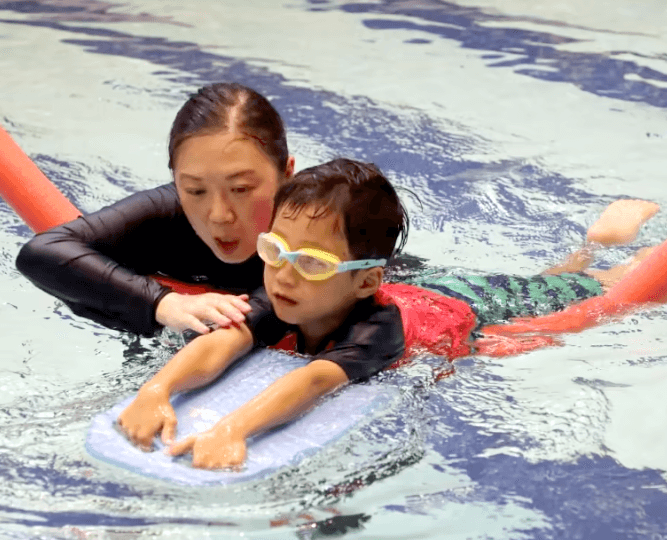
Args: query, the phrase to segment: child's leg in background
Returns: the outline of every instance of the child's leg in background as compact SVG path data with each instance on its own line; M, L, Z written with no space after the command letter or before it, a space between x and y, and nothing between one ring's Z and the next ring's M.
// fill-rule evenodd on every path
M641 249L632 261L605 271L599 270L583 272L592 262L596 247L627 244L636 238L642 225L659 210L659 206L651 202L639 200L619 200L610 204L587 233L587 242L582 249L571 255L565 263L545 271L542 275L526 277L508 275L460 276L429 274L409 281L415 284L464 301L470 305L477 316L480 325L495 324L517 317L541 315L564 309L567 305L602 294L650 254L653 248Z
M553 275L574 272L582 272L593 262L596 249L600 246L622 245L627 244L635 240L642 225L657 213L660 207L656 203L640 200L624 200L613 201L604 211L601 216L588 230L585 245L566 259L563 263L545 270L542 274ZM636 258L626 265L621 265L606 271L591 271L586 273L600 280L605 287L609 287L619 280L649 254L652 248L646 248L650 251L640 250L637 254Z

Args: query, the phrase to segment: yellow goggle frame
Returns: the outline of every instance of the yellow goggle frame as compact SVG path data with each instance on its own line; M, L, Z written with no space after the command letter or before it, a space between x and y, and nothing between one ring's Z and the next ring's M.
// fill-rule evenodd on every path
M354 270L383 266L387 263L386 259L369 259L349 261L342 261L335 255L326 251L308 247L292 252L286 241L281 237L273 233L263 233L258 236L257 245L257 251L261 259L267 264L276 268L281 267L288 260L301 276L308 280L315 281L328 279L338 273Z

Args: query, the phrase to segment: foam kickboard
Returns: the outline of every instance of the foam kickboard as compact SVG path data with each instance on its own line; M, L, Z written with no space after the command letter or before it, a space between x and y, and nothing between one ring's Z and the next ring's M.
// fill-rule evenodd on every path
M191 467L191 455L173 458L163 452L164 447L157 436L154 452L144 452L132 445L116 428L115 421L134 396L125 399L108 411L98 415L93 419L86 441L86 449L93 457L142 475L186 485L215 485L242 482L264 477L281 468L295 464L341 437L348 431L377 411L386 408L398 395L398 389L374 381L369 383L351 384L331 396L325 397L319 405L295 421L249 440L246 464L242 471L216 470L204 470ZM305 359L270 350L263 349L252 353L233 366L225 375L204 389L178 395L171 398L178 420L177 441L190 434L207 430L226 414L234 410L262 391L278 378L307 363Z

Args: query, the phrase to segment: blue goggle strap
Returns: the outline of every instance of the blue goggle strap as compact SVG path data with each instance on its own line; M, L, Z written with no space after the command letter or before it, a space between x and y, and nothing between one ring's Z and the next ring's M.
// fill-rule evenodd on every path
M354 270L363 269L381 266L386 266L387 260L385 259L367 259L361 260L347 261L339 263L337 267L337 272L344 272Z

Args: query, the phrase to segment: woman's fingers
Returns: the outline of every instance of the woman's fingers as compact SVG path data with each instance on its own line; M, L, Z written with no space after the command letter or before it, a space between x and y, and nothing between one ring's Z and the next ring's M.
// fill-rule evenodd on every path
M222 311L218 305L208 305L202 314L202 318L224 328L230 326L233 321L240 324L244 321L245 317L237 311L232 313ZM241 318L241 320L237 319Z
M182 328L179 328L179 330L189 328L200 334L206 334L210 332L210 328L194 315L188 314L184 314L185 323Z
M215 308L221 313L230 319L240 324L244 322L245 318L245 314L250 312L251 308L247 302L237 296L225 295L215 299Z
M227 327L233 322L237 324L242 324L245 320L245 314L250 312L251 308L245 301L236 297L228 295L214 295L205 299L206 303L201 317L223 327Z
M170 293L164 297L157 307L156 316L157 321L176 330L181 331L189 328L200 334L209 333L210 329L206 323L212 323L224 328L233 323L242 324L245 320L245 315L251 311L251 307L247 302L250 296L246 294L236 296L217 293L207 293L199 295L183 295L176 293Z
M248 303L249 295L245 294L238 296L230 296L230 300L233 305L243 313L246 314L250 312L252 308Z

